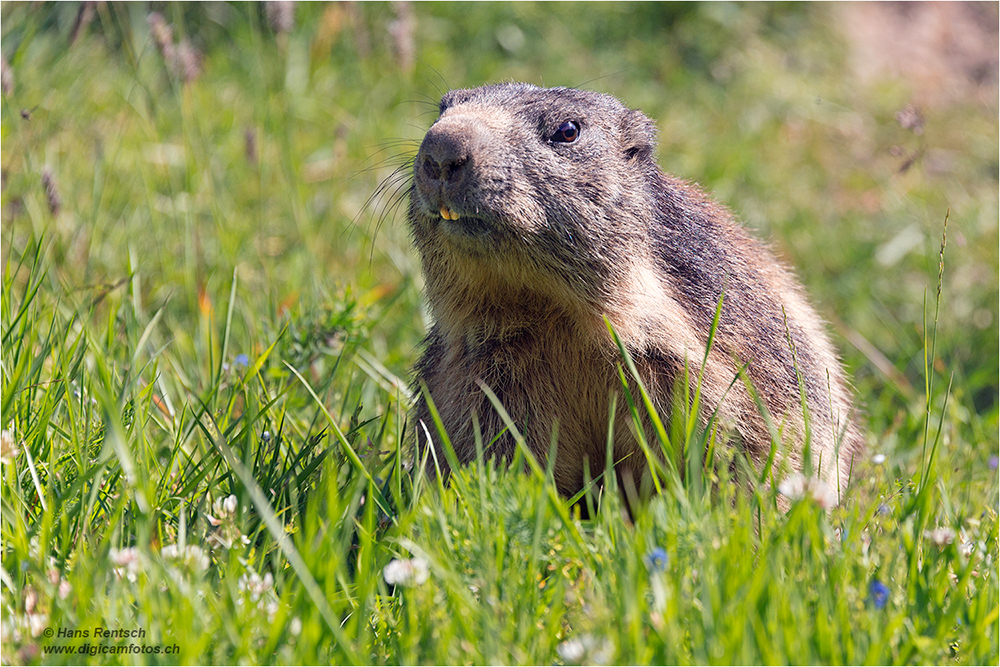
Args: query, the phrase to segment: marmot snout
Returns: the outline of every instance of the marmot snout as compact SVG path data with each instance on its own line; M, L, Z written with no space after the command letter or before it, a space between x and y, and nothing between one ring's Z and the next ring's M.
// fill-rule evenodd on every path
M626 345L662 417L675 405L671 396L686 374L692 384L705 357L715 310L724 293L722 312L702 377L702 422L714 412L733 430L731 440L759 463L771 449L771 435L756 401L738 376L742 369L785 439L786 463L800 469L807 413L814 470L839 488L848 478L850 462L862 446L843 372L822 325L791 274L737 224L725 208L711 202L697 189L663 173L653 159L655 132L652 121L610 96L565 88L545 89L514 83L448 92L440 102L440 116L427 133L414 162L409 218L414 243L421 257L433 324L415 372L419 397L413 415L419 445L426 441L420 421L434 434L433 422L419 386L426 384L461 463L474 459L479 436L488 457L513 455L514 442L479 384L492 388L538 458L545 459L555 428L559 442L554 476L561 492L572 496L584 483L585 459L592 475L604 470L611 396L621 393L618 350L605 325L606 317ZM629 416L620 409L612 426L614 459L622 471L641 476L647 467Z

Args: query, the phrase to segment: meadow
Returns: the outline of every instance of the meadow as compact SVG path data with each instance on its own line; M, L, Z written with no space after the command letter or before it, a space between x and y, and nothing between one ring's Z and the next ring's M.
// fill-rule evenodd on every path
M3 3L2 8L2 295L0 623L4 664L997 664L1000 659L998 564L998 316L998 173L1000 165L996 71L949 62L944 78L861 73L843 5L562 3L368 4ZM405 224L408 166L445 90L510 79L609 92L658 121L660 165L712 192L796 270L841 351L861 404L869 444L836 508L767 478L746 494L727 481L734 452L715 450L720 465L702 465L707 440L684 415L671 416L660 444L685 470L664 475L662 492L627 515L612 482L573 505L556 494L544 461L470 465L448 483L415 473L403 433L410 398L409 374L428 324L418 263ZM996 25L996 5L985 5L984 24Z

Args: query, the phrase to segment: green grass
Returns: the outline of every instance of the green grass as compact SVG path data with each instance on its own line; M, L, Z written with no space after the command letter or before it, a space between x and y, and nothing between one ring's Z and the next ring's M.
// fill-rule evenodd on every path
M3 662L12 664L667 663L998 663L998 360L997 107L970 100L928 105L920 137L894 120L913 94L904 82L859 86L825 6L415 5L415 67L400 67L387 29L393 6L299 5L293 30L276 35L258 5L164 5L164 19L203 52L200 76L186 83L156 50L142 4L98 4L92 21L70 45L76 5L4 4L1 48L14 80L2 103L2 513L0 589ZM626 519L614 486L584 498L588 521L555 494L543 461L526 473L477 464L456 471L449 483L411 474L401 438L408 401L406 380L425 328L418 266L398 204L400 181L378 189L413 152L443 90L504 78L612 92L658 121L661 165L715 193L795 267L833 331L863 404L870 447L839 507L828 513L806 499L780 512L773 489L740 494L728 479L731 453L716 447L714 468L699 466L706 441L681 416L662 431L680 450L686 476L663 470L663 492ZM412 557L427 565L427 580L389 585L385 566ZM178 653L57 654L132 645ZM144 632L132 639L94 637L97 627ZM903 157L923 147L925 157L901 172Z

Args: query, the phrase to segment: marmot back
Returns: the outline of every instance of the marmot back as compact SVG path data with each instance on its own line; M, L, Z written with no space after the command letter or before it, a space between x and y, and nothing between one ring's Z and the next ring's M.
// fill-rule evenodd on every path
M806 396L814 468L837 489L846 483L851 462L862 446L842 368L820 322L792 275L734 221L729 212L686 183L664 174L654 160L655 128L648 118L607 95L565 88L544 89L518 82L448 92L440 102L440 115L426 134L414 163L409 218L414 243L421 256L433 324L416 371L417 402L412 417L419 445L427 443L421 421L432 435L439 463L446 462L421 388L426 384L461 463L475 459L477 427L487 456L512 457L515 443L479 384L492 388L538 458L547 457L554 426L559 434L555 478L560 491L570 496L583 487L585 458L592 476L604 470L611 396L621 393L618 349L604 322L607 317L630 353L659 412L666 419L687 363L691 385L696 382L720 297L723 307L702 380L702 423L715 411L757 463L768 455L772 440L765 420L738 372L742 369L790 446L785 461L799 470L805 431L801 394ZM643 475L647 466L626 410L619 408L614 425L614 457L620 474Z

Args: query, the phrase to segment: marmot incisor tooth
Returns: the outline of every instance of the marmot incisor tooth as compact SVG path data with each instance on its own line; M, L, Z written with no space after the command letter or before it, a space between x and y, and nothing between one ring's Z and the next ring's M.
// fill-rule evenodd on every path
M583 487L585 458L592 476L604 472L611 396L623 391L616 367L622 358L604 320L611 322L634 361L665 423L687 362L693 392L720 297L724 294L720 320L702 377L702 424L715 411L736 434L730 437L758 463L768 456L772 440L764 417L738 374L741 366L785 439L785 464L800 470L805 430L800 385L806 392L813 468L836 489L843 487L862 444L843 370L819 320L793 276L723 208L694 187L663 173L654 160L655 130L650 119L607 95L567 88L544 89L518 82L447 92L414 161L409 213L412 236L421 258L433 323L415 372L417 401L412 417L419 448L431 433L439 464L448 468L421 386L426 385L461 464L476 458L475 423L488 457L512 457L516 445L479 383L491 387L541 462L548 456L554 426L559 438L554 474L560 492L570 496ZM624 401L619 400L613 431L613 455L619 469L637 478L648 469Z

